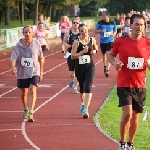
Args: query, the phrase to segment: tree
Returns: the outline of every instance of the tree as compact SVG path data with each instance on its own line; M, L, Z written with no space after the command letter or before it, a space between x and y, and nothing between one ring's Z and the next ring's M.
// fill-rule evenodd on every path
M39 0L35 0L35 11L34 20L34 24L36 24L38 20L38 10Z
M97 0L93 0L88 3L89 4L80 5L80 15L83 16L96 16L97 14L98 7L98 3Z

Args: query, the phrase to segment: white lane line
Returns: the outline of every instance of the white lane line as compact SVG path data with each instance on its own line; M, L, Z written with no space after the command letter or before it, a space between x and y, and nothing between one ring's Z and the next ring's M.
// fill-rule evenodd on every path
M56 97L66 89L68 88L68 85L54 95L49 99L43 103L34 110L34 113L40 109L42 107L52 100Z
M54 55L62 51L58 51L49 55L44 56L44 58Z
M7 58L5 59L1 59L0 61L4 61L9 59L11 58Z
M101 109L105 106L109 99L109 94L108 96L104 101L104 102L96 113L94 117L94 120L95 124L99 131L109 139L116 143L118 143L118 141L110 136L110 135L105 132L101 126L99 122L99 116ZM113 88L112 92L114 90ZM110 93L111 93L111 92L110 91Z
M25 125L26 121L23 121L22 124L22 128L21 126L22 130L22 133L27 142L31 144L30 145L36 149L36 150L40 150L40 148L35 145L29 138L26 133L25 129ZM34 113L40 109L40 108L44 106L49 102L59 95L60 94L66 89L68 88L68 85L65 87L50 98L39 106L34 110ZM102 60L102 59L95 64L95 65L99 64Z
M40 148L35 145L28 137L25 130L25 122L27 121L23 121L22 123L21 130L22 128L22 133L27 142L33 147L37 150L40 150Z
M0 113L15 113L22 112L24 111L0 111Z
M38 126L42 127L55 126L95 126L94 122L93 124L39 124L29 125L32 126Z
M61 66L67 63L66 62L66 61L56 66L49 70L44 72L43 74L45 74Z
M12 70L8 70L8 71L1 72L0 75L4 74L11 71Z
M21 131L21 129L4 129L0 130L0 132L5 131Z
M0 97L1 97L7 94L8 93L12 92L14 90L18 88L16 87L0 95Z

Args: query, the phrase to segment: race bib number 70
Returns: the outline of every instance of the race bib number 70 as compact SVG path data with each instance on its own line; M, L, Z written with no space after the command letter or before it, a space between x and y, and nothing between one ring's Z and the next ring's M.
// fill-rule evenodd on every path
M132 57L128 57L128 61L127 68L132 69L143 69L144 59L145 58L138 58Z
M21 65L25 67L33 67L33 58L26 58L22 57L21 61Z

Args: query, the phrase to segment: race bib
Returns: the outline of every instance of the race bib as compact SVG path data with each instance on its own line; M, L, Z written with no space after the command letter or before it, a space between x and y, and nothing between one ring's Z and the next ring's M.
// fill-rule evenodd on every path
M116 25L116 28L119 29L121 28L121 25Z
M21 61L21 65L25 67L33 67L33 58L26 58L22 57Z
M67 52L64 57L64 58L68 58L71 54L72 53Z
M38 40L41 44L42 43L45 41L45 38L38 38Z
M79 57L79 64L83 64L90 63L90 56L88 55L83 55Z
M130 28L131 27L125 27L125 32L128 33L131 31Z
M104 32L104 37L111 37L111 34L113 33L109 32Z
M132 69L143 69L144 58L138 58L132 57L128 57L128 61L127 68Z

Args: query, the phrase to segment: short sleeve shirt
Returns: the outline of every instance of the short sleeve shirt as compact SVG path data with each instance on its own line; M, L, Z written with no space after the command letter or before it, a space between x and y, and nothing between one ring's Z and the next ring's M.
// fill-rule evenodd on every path
M60 22L59 25L61 29L61 32L64 33L66 32L67 27L71 26L70 25L70 23L68 22Z
M116 23L115 25L114 21L104 22L106 21L102 20L98 22L96 26L96 30L100 29L101 30L106 29L106 33L104 33L100 32L100 43L105 43L114 42L114 38L109 36L111 34L113 34L114 31L117 30ZM107 34L108 36L106 36Z
M29 47L27 48L23 47L23 46L20 41L16 44L16 46L12 52L10 60L11 59L16 61L17 73L17 79L24 79L31 78L36 75L40 76L40 65L38 59L42 59L43 58L43 54L42 51L41 46L37 40L33 39L33 40Z
M124 64L121 69L118 73L117 82L117 86L120 87L139 88L145 88L146 86L146 62L148 59L150 55L150 40L146 39L148 38L142 37L141 39L137 40L132 40L129 36L126 36L119 38L115 41L113 46L111 50L115 55L119 54L119 60Z
M40 31L37 29L34 31L34 33L36 36L36 38L41 45L46 45L46 39L45 39L47 32L46 30Z

